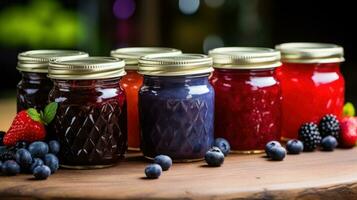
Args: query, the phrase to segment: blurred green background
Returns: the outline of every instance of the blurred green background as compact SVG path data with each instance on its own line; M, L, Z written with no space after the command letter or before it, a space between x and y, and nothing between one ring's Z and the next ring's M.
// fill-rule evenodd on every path
M272 47L276 44L284 42L297 42L302 41L335 43L344 46L347 61L343 64L342 70L345 76L347 85L346 92L346 100L357 103L357 93L353 89L357 83L356 48L356 31L354 27L354 20L357 16L353 1L335 2L302 0L298 1L268 0L61 0L0 0L0 59L1 69L0 99L15 96L15 89L21 75L16 71L17 53L32 49L77 49L89 52L92 55L109 55L110 50L120 47L133 46L163 46L179 48L186 52L206 53L210 49L222 46L259 46Z

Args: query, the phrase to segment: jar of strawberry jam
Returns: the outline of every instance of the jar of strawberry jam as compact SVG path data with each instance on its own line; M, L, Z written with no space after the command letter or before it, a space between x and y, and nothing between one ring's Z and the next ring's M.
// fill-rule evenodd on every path
M125 69L127 73L121 80L120 83L126 94L127 102L127 111L128 133L128 149L138 151L140 148L140 129L138 111L138 93L143 81L143 76L137 72L138 70L138 61L140 57L151 54L170 55L178 55L182 53L180 50L171 48L157 47L130 47L126 48L122 48L111 51L111 56L113 57L120 58L125 60Z
M56 116L52 123L55 135L58 139L61 145L59 156L60 163L62 167L82 169L106 167L115 164L119 157L123 157L127 147L125 94L119 85L120 78L125 75L124 66L124 61L116 58L104 57L90 57L72 60L59 60L50 63L49 72L49 77L53 80L54 86L49 95L49 100L59 103Z
M279 140L281 135L281 116L282 100L281 87L276 75L276 68L280 66L280 53L276 50L265 48L241 47L224 47L212 50L208 53L213 59L214 72L210 78L211 83L215 90L215 137L221 137L227 139L231 146L232 152L243 153L261 153L265 147L266 143L272 140Z
M280 80L282 84L283 100L282 136L284 140L297 137L299 127L306 122L317 122L326 114L333 114L341 118L344 101L345 82L343 76L340 71L340 63L344 61L343 54L343 48L337 45L332 44L314 43L286 43L277 46L276 48L281 51L283 66L279 69L278 74Z
M21 80L17 86L17 112L30 108L34 108L38 110L43 110L47 104L48 100L48 94L52 87L52 83L48 77L47 77L49 61L52 59L65 58L75 58L88 57L88 54L83 52L78 51L60 50L34 50L30 51L23 52L18 55L18 62L17 69L21 72L22 76Z
M190 161L199 160L203 158L206 152L212 145L214 137L214 92L213 88L209 82L208 77L212 70L212 59L204 55L196 54L183 54L175 56L154 56L154 55L142 57L139 61L139 73L144 75L144 81L139 93L139 112L141 128L141 149L145 157L151 159L157 155L162 154L170 156L175 161Z

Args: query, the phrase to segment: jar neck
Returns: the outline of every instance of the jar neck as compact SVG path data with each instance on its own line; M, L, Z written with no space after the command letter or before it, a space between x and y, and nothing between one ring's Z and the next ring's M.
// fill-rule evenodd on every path
M283 67L296 71L317 72L340 72L340 63L283 63Z
M276 68L262 69L221 69L215 68L214 73L215 75L222 76L242 76L240 77L249 76L257 76L255 77L264 76L275 76L276 72Z
M44 84L51 83L50 79L47 77L47 73L43 73L27 72L21 72L22 76L22 81L23 81L34 84Z
M119 87L119 83L120 77L118 78L103 79L91 80L66 80L52 79L53 83L54 83L55 87L64 88L80 88L87 89L101 87Z
M170 86L193 85L208 84L208 78L209 74L206 74L202 75L195 75L175 76L150 76L144 75L144 85L153 86Z

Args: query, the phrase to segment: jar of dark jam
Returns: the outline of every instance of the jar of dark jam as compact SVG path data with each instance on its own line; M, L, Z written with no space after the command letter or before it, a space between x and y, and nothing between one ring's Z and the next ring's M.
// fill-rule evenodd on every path
M53 86L51 80L47 77L49 61L53 59L64 58L75 58L88 57L88 54L83 52L66 50L34 50L30 51L23 52L18 55L18 62L17 69L21 72L22 76L21 80L17 86L17 112L30 108L34 108L38 110L43 110L48 102L48 94L52 87Z
M180 50L171 48L157 47L129 47L125 48L122 48L111 51L111 56L125 60L125 71L128 73L121 79L120 84L126 93L127 103L128 141L128 149L131 150L136 151L140 150L140 130L138 108L138 93L143 81L143 76L137 72L138 70L138 61L140 57L152 54L158 54L167 56L172 55L178 55L182 53Z
M124 66L124 61L116 58L104 57L89 57L72 60L60 60L50 63L49 72L49 77L53 80L54 86L49 95L49 101L54 101L58 103L57 113L53 123L54 134L58 139L61 145L59 156L61 167L82 169L107 167L116 163L118 159L124 156L127 146L125 94L119 84L121 77L125 75Z
M139 93L139 113L141 129L141 149L145 157L151 159L157 155L162 154L170 156L175 161L181 161L185 162L190 161L199 160L203 158L206 152L212 145L214 137L214 91L208 80L208 77L212 71L212 59L204 55L196 54L182 54L175 56L159 56L151 55L143 57L139 60L139 73L144 75L144 81Z
M276 68L280 66L280 52L272 49L264 48L240 47L225 47L212 50L209 54L213 59L213 66L215 70L210 78L211 83L214 87L216 96L215 113L215 136L224 138L228 140L231 146L232 152L241 153L260 153L264 150L266 143L272 140L280 140L281 132L281 119L282 99L281 86L276 74Z

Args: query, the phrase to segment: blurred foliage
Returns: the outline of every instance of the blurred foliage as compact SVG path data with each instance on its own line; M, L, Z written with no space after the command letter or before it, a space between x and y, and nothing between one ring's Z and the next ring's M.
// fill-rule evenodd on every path
M83 39L83 34L84 26L80 21L75 11L65 10L58 1L52 0L34 0L26 5L15 5L2 9L0 16L0 43L4 45L15 47L20 46L27 46L33 48L54 48L56 47L63 48L76 46L77 43Z

